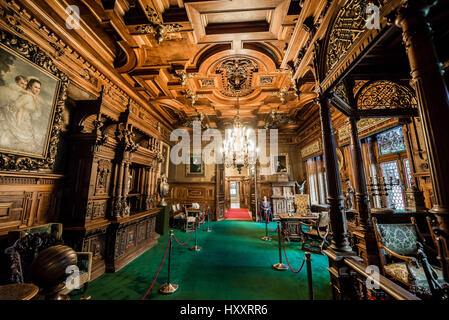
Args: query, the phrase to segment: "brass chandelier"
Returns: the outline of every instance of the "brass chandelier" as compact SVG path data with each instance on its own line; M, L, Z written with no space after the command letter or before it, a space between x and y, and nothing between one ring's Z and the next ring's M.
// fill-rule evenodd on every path
M242 123L238 114L233 121L233 129L225 129L225 139L223 142L223 148L222 150L224 158L225 167L236 167L239 173L241 173L242 168L254 165L256 164L258 149L256 146L256 140L255 131L251 128L246 128Z

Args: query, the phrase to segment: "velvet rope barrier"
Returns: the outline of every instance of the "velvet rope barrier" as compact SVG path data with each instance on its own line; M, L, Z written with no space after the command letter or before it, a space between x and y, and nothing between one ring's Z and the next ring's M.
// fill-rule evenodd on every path
M183 243L182 244L177 240L175 235L173 235L173 236L175 240L179 245L183 246L188 243L188 242L190 239L193 232L194 231L191 231L189 236L187 240Z
M170 237L168 242L166 250L160 266L154 279L150 287L146 293L141 299L142 300L146 299L145 298L151 290L156 280L157 279L160 272L163 264L165 260L167 252L168 252L168 248L170 247L171 241L171 237Z
M291 271L296 274L300 272L301 272L302 269L305 263L306 259L304 257L301 267L298 269L300 270L294 271L289 262L288 259L285 248L284 243L284 241L282 241L282 245L285 257L288 265Z

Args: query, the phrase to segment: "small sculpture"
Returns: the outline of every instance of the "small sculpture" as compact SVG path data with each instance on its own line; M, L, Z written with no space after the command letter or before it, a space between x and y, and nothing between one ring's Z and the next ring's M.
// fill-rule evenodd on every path
M160 206L167 206L167 203L165 202L165 198L169 193L169 185L167 181L167 179L165 175L162 175L160 184L159 189L160 195L162 199L161 198Z
M345 194L345 207L347 210L351 210L354 209L354 190L350 183L350 179L346 180L346 184L347 186Z
M307 179L305 179L301 184L299 188L300 192L300 194L304 194L305 192L305 184L306 186Z

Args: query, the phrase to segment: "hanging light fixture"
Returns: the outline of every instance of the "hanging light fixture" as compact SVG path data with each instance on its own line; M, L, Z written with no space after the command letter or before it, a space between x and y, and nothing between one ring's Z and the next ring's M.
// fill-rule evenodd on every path
M251 128L246 128L242 123L238 112L233 121L233 128L229 128L225 130L225 139L223 143L223 148L224 162L226 167L236 167L241 174L241 168L256 164L257 155L256 138L254 130ZM236 108L238 109L238 96Z

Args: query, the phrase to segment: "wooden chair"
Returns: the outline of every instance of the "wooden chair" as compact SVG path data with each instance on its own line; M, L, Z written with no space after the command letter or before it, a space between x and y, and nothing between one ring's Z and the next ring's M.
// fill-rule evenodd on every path
M328 211L323 211L318 214L318 219L314 220L302 221L301 220L300 225L303 235L303 243L301 249L321 254L325 244L329 244L330 228L330 219ZM303 227L309 228L306 232ZM315 244L318 243L318 245Z
M445 259L443 252L449 252L448 244L449 242L449 235L444 232L438 228L438 224L436 220L428 216L426 218L431 237L435 247L437 248L436 253L441 264L443 275L445 280L449 279L449 260Z
M190 208L185 208L185 217L186 215L185 223L185 227L184 231L187 232L194 231L196 227L197 217L198 219L201 212L201 210L200 209Z
M415 219L411 217L411 223L380 224L375 217L372 217L380 257L381 269L383 275L389 277L407 287L407 289L415 294L425 297L432 296L432 291L440 287L447 287L449 284L444 281L441 269L430 264L424 251L423 238L417 227Z

